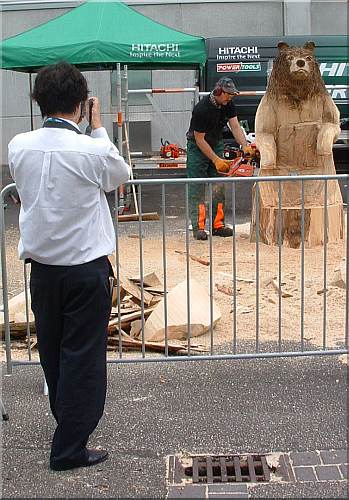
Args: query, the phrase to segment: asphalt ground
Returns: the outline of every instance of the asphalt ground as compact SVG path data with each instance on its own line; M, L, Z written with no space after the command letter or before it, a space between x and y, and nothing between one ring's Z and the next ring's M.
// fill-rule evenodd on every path
M50 441L54 428L54 421L49 411L47 396L43 395L43 378L40 366L16 366L11 376L6 376L3 368L3 400L10 419L3 423L3 470L2 477L4 498L165 498L168 490L167 473L167 456L178 454L228 454L285 452L347 449L347 365L342 356L321 356L319 357L261 359L257 360L194 361L114 365L108 366L108 392L104 416L90 440L90 446L100 446L109 450L110 458L98 466L63 472L50 471L48 465ZM275 482L248 485L248 497L253 498L347 498L347 481L341 479L330 481ZM236 498L225 494L224 498Z

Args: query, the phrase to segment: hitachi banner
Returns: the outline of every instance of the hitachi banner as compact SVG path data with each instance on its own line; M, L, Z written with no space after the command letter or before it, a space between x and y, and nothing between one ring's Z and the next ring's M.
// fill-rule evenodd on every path
M260 59L259 47L255 46L229 46L225 47L218 47L217 52L216 59L222 61L245 60L251 60Z
M129 54L131 57L140 58L176 58L181 56L179 45L178 43L135 43L131 45Z

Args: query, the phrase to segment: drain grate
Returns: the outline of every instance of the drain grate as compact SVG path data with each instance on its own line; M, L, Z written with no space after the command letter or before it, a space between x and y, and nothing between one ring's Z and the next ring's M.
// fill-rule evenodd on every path
M270 471L268 467L265 455L257 455L256 454L239 456L231 455L208 455L192 456L176 463L175 474L177 480L181 478L193 483L194 484L205 483L210 484L214 483L249 482L270 482Z

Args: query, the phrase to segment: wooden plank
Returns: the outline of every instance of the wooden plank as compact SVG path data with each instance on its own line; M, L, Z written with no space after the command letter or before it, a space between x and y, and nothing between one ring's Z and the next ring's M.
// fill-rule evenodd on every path
M137 350L143 350L143 341L134 339L123 331L121 331L121 343L123 347L131 347ZM144 345L145 349L150 351L157 352L165 352L166 347L165 343L151 342L146 342L145 340ZM186 354L185 346L180 344L180 345L168 343L168 352L173 354L177 354L181 353ZM119 345L119 336L117 335L114 337L108 337L108 344L114 344L117 348ZM194 344L191 347L191 351L200 353L205 352L205 348Z
M132 321L141 318L142 314L141 310L128 314L124 315L121 316L121 321L122 329ZM114 319L110 320L108 325L108 329L112 331L113 327L118 326L119 322L117 317ZM144 310L144 316L145 318L149 316L154 309L156 307L154 306Z
M163 290L163 285L159 278L158 277L155 272L150 272L152 273L148 273L143 276L143 285L146 287L150 287L159 288ZM142 279L138 276L139 277L130 277L130 280L137 283L138 284L140 284L141 280Z
M167 329L168 339L187 339L188 335L187 291L187 281L185 280L172 289L167 296ZM208 290L192 278L189 283L190 293L190 322L191 336L195 337L203 334L209 330L211 318L210 313L210 299ZM149 341L162 341L165 337L165 314L163 300L156 307L145 323L145 338ZM213 300L213 327L220 318L222 314Z
M135 283L129 279L121 269L120 270L120 281L121 287L125 290L131 295L138 301L141 302L141 288ZM152 294L143 289L143 293L144 303L148 306L150 306L153 302L153 298Z
M148 213L144 213L139 215L133 214L122 215L118 215L118 220L119 222L138 221L140 218L142 221L159 220L160 220L160 215L156 212L150 212Z

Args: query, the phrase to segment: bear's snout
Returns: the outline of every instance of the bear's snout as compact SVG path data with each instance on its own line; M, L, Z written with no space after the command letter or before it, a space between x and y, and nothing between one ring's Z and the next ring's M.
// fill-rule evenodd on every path
M311 73L311 69L309 64L306 58L301 57L297 56L299 57L294 57L290 62L290 74L291 74L293 78L300 79L306 79Z

